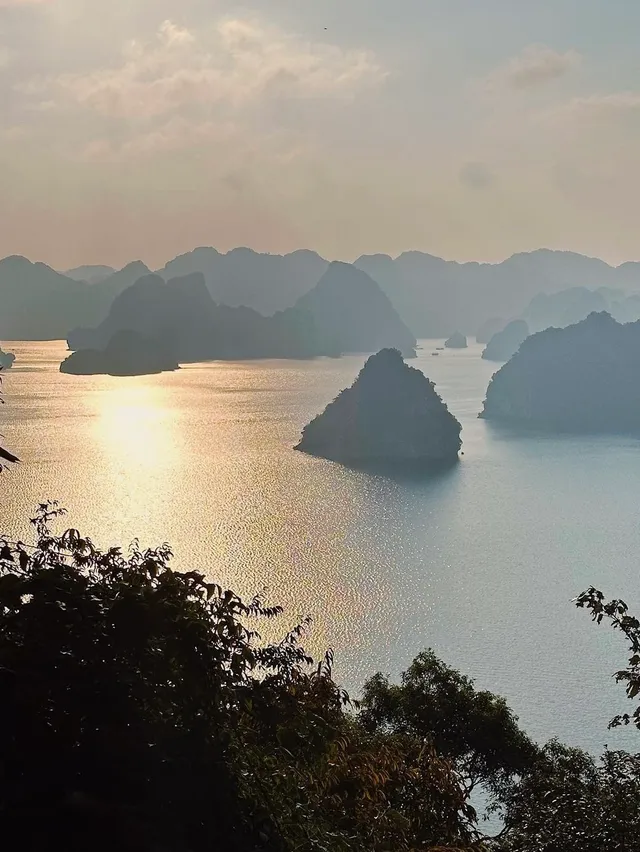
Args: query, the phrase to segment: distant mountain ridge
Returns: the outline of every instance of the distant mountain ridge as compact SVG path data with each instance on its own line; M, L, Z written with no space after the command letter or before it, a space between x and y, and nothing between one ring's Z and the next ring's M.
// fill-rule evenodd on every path
M496 316L518 318L534 297L541 293L553 293L576 287L595 290L604 287L640 291L640 262L630 262L614 267L601 260L570 252L541 249L532 252L516 254L497 264L449 261L420 251L408 251L395 258L383 254L363 255L352 264L379 284L404 322L417 337L447 337L457 329L467 335L474 335L483 323ZM202 271L213 299L222 304L250 306L266 315L291 306L314 286L329 266L329 261L312 251L302 250L283 255L260 254L246 248L237 248L224 255L213 248L202 247L180 256L166 265L159 273L165 278Z
M110 266L100 265L84 265L62 272L65 276L77 281L84 281L91 284L99 283L118 271Z
M386 255L363 255L353 264L380 285L402 320L416 337L448 337L456 330L472 336L486 321L494 317L516 318L521 316L534 297L575 288L624 290L626 296L640 291L640 262L626 262L615 268L604 261L574 253L542 249L528 253L516 254L499 264L459 263L416 251L406 252L394 259ZM139 260L123 269L108 275L108 267L81 267L70 271L73 278L62 274L41 263L34 263L24 258L10 257L0 261L0 337L7 339L51 339L64 338L76 326L95 326L105 318L114 299L150 269ZM171 260L159 273L165 281L200 271L215 302L233 307L249 307L266 316L291 307L314 287L329 268L329 261L312 251L302 250L283 255L261 254L247 248L238 248L224 254L213 248L202 247ZM86 283L93 271L101 279Z
M105 320L95 328L79 328L69 333L69 349L105 351L115 336L124 331L132 332L158 344L174 355L177 362L183 363L213 360L240 360L258 358L306 358L335 353L326 350L316 334L311 317L305 312L294 308L266 317L251 308L218 305L213 301L200 272L167 281L152 273L139 279L115 299Z
M167 281L155 273L143 276L116 297L105 320L94 328L77 328L68 334L69 349L104 351L117 333L129 331L169 348L179 362L259 358L304 358L374 350L380 341L395 345L413 355L416 342L376 283L362 272L347 264L333 263L314 288L293 307L266 317L251 308L217 305L212 298L202 273L197 272Z
M406 252L394 260L386 255L370 255L361 257L354 263L374 278L390 297L399 313L418 337L436 337L447 336L457 329L466 334L474 334L488 320L496 316L519 317L532 299L540 293L553 293L578 286L594 290L605 287L640 290L640 263L630 262L616 268L601 260L574 253L541 249L533 252L517 254L498 264L462 263L450 261L419 252Z
M198 272L202 274L215 302L233 307L250 307L267 316L294 305L296 301L316 285L329 266L329 262L313 251L301 250L285 255L261 254L247 248L237 248L223 254L210 247L200 247L171 261L157 273L167 280Z
M76 280L57 272L44 263L33 263L24 257L10 256L0 261L0 338L12 340L45 340L64 339L72 327L98 324L106 315L115 297L149 270L144 264L138 261L94 284L90 284L83 280Z

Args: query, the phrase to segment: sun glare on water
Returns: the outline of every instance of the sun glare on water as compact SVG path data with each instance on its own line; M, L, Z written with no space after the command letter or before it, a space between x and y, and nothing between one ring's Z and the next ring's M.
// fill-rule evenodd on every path
M179 449L176 445L174 424L176 413L168 404L168 389L160 384L150 383L148 379L114 380L113 387L102 389L96 400L98 407L95 423L96 438L112 470L126 474L128 481L136 480L134 473L151 475L176 461Z

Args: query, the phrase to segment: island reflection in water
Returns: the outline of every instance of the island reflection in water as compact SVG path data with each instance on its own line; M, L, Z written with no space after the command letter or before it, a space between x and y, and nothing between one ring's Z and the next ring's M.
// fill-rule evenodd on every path
M396 676L418 650L429 646L487 688L504 694L533 736L542 739L555 735L572 744L594 748L629 744L630 731L606 731L608 719L626 706L624 695L609 677L624 659L624 646L573 608L571 598L594 581L613 594L637 601L637 556L640 546L637 518L640 448L632 438L525 438L490 429L476 417L494 365L480 360L478 347L428 356L438 343L428 342L413 365L427 373L463 425L464 457L458 466L438 478L406 481L349 469L292 452L302 427L355 377L365 358L295 362L218 363L189 366L175 373L128 379L62 376L56 371L65 349L60 343L11 344L19 359L6 381L2 432L25 461L0 482L2 528L19 537L31 534L23 522L41 499L56 498L69 509L68 521L106 546L139 537L143 546L171 542L179 568L209 569L211 577L247 595L265 588L269 600L287 607L281 630L307 614L315 617L311 645L318 652L331 645L336 653L338 677L352 690L378 668Z

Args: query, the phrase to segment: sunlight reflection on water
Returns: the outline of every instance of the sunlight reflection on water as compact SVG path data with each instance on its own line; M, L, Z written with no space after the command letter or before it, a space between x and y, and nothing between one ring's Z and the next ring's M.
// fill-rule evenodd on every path
M24 522L41 499L56 498L69 509L69 521L103 545L126 544L137 535L145 546L171 542L178 567L206 569L214 579L247 595L266 588L270 602L284 604L288 613L279 630L308 614L315 618L310 644L316 652L335 648L338 675L351 690L378 668L397 675L417 651L428 646L489 688L505 695L534 737L556 736L578 745L624 744L630 732L606 732L608 718L624 708L625 697L609 678L624 658L624 646L572 608L571 598L593 581L610 593L637 600L637 555L640 549L637 507L640 488L640 454L637 442L626 439L525 439L491 429L476 416L494 366L480 360L478 347L431 356L428 343L417 361L463 423L464 456L458 468L429 481L399 481L347 469L292 452L302 426L355 377L364 359L190 365L175 373L136 378L62 376L56 369L65 352L60 342L12 345L19 362L6 377L1 429L24 463L0 480L0 519L4 530L22 538L30 533Z

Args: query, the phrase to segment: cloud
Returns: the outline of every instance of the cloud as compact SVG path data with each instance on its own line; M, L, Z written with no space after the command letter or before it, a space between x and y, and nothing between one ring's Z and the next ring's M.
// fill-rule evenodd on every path
M579 144L581 149L590 148L602 144L605 138L613 142L619 148L628 144L636 146L640 140L640 91L626 91L577 97L564 102L538 114L535 121L548 134L564 140L565 144L572 140L571 144Z
M461 169L459 175L460 181L466 186L476 190L486 189L495 182L495 175L485 163L479 162L468 162Z
M195 124L179 117L174 117L158 127L140 132L131 137L116 143L111 139L95 138L86 146L82 153L82 159L89 161L117 162L132 157L136 157L159 153L165 153L203 144L225 146L238 153L243 144L243 140L232 123L205 121Z
M544 45L530 45L503 65L494 70L484 81L491 88L509 88L522 90L537 86L562 77L580 64L581 60L580 54L573 50L558 52Z
M626 91L601 95L595 95L573 99L564 108L565 112L573 115L598 118L607 117L624 116L640 112L640 92Z
M365 50L345 49L327 43L311 42L255 19L227 18L218 22L211 32L196 35L168 20L161 25L154 38L148 41L131 41L123 50L120 64L85 74L67 74L38 85L41 90L49 90L54 100L87 108L108 117L141 120L176 114L185 109L208 112L214 105L225 104L235 108L263 99L282 97L304 99L351 99L364 87L380 82L386 75L371 52Z
M42 4L50 0L0 0L0 8L21 6L25 6Z

